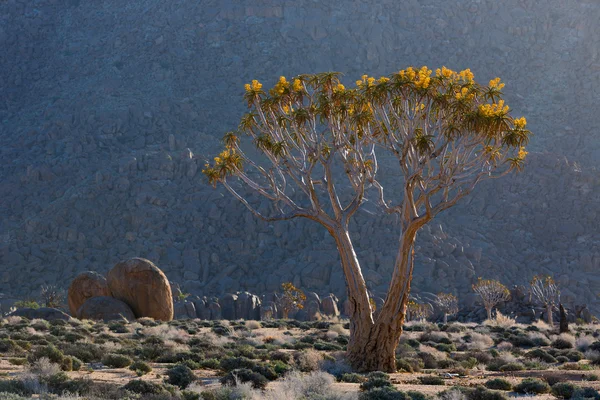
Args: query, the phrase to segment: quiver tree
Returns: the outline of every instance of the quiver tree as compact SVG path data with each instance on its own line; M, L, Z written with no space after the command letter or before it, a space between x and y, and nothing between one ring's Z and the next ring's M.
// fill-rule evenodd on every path
M294 286L292 283L288 282L286 283L282 283L282 295L280 299L279 305L282 312L283 319L287 319L290 312L294 310L299 310L303 308L303 304L306 299L306 297L302 291Z
M473 290L481 297L484 307L486 310L488 319L492 319L492 311L494 307L502 301L506 301L510 299L510 291L502 284L498 281L494 280L484 280L479 277L478 282L472 285Z
M424 66L420 69L409 68L378 79L364 75L351 90L340 83L340 74L332 72L298 76L289 81L283 76L267 94L261 83L255 80L245 86L245 99L251 111L241 119L238 131L227 133L224 138L225 150L202 170L212 185L220 183L255 215L267 221L277 221L303 217L319 223L331 234L338 248L349 300L350 334L347 357L356 370L395 371L395 349L401 335L413 271L414 245L417 232L437 214L453 206L482 180L501 176L523 166L529 134L524 118L513 119L501 98L503 85L498 77L485 85L476 83L470 70L456 72L444 67L434 73ZM353 215L364 205L398 220L398 247L385 303L375 316L370 303L366 285L349 232L349 224ZM239 189L242 185L269 200L272 207L268 210ZM258 152L256 156L241 141L245 136L252 141ZM386 169L387 182L378 174L381 168Z
M415 320L419 321L423 321L433 314L433 309L431 305L426 303L419 303L413 300L409 300L407 304L407 320L410 321Z
M553 326L553 312L557 307L560 301L560 291L557 284L551 276L541 276L535 275L530 283L530 288L532 296L546 309L547 323L551 326Z
M443 313L443 322L447 324L448 316L453 315L457 313L459 309L458 306L458 298L450 293L438 293L434 301L436 305Z

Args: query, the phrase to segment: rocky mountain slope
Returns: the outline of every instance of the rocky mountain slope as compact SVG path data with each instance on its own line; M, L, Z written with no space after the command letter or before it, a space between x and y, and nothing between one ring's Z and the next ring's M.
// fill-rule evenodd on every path
M91 269L104 273L123 257L140 256L153 260L189 293L210 295L244 289L259 293L275 290L282 281L292 281L303 288L344 298L344 286L333 242L320 226L302 221L267 224L257 220L225 193L207 186L199 173L206 158L217 150L221 133L234 128L243 109L242 85L254 77L273 84L277 76L326 70L342 70L350 83L364 72L379 76L410 64L470 68L484 81L497 75L507 82L506 96L516 115L525 115L535 135L525 173L480 185L472 196L448 212L419 234L414 287L416 292L452 291L471 304L470 285L478 276L497 278L508 284L524 284L535 273L552 273L560 281L565 301L588 304L596 312L600 311L600 250L596 222L600 185L593 165L600 155L599 122L593 110L600 90L600 5L595 1L531 0L444 2L437 0L336 2L294 1L133 1L126 4L112 0L91 1L9 0L0 2L0 210L0 290L7 296L36 296L42 283L64 286L80 271ZM383 293L390 272L396 228L393 220L361 214L352 226L359 256L373 292Z

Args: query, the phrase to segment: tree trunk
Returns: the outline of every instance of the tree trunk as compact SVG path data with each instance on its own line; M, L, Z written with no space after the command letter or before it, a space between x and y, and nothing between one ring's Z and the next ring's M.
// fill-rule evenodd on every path
M366 288L354 251L347 235L336 239L342 260L343 267L345 262L358 271L355 275L345 273L349 291L349 297L351 306L350 325L350 338L347 348L347 354L348 360L354 369L361 372L378 370L388 372L396 372L395 351L402 333L402 327L405 320L412 276L414 253L413 248L417 227L401 236L399 252L396 259L394 271L386 299L376 319L373 320ZM365 288L352 293L352 286L357 280L359 288ZM347 249L352 247L351 252L342 255L342 249Z
M547 322L552 328L553 324L553 309L551 305L547 305L546 307L547 317Z
M490 307L488 308L486 308L487 315L487 319L490 320L492 319L492 308Z
M568 323L567 314L562 304L563 303L559 304L560 315L559 330L560 333L565 333L569 332L569 328Z

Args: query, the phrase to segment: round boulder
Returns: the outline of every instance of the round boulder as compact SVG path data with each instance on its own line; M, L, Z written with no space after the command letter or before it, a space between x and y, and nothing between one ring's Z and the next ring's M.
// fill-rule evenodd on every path
M80 274L73 280L68 290L68 305L72 316L78 317L77 312L82 305L90 298L100 296L110 296L111 294L106 279L98 273L92 271L88 271Z
M77 313L80 319L101 320L105 321L120 320L124 318L130 321L135 320L135 315L129 306L125 303L112 297L107 296L91 297L78 309Z
M133 311L136 318L149 317L156 320L169 321L173 319L174 311L172 294L169 282L165 274L155 265L151 261L141 258L132 258L118 263L110 270L107 276L108 285L113 297L126 303Z

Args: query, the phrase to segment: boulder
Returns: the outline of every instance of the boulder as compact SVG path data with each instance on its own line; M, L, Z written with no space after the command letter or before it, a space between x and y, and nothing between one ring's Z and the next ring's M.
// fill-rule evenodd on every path
M320 309L319 304L317 301L312 300L312 301L307 302L302 310L301 310L303 314L306 313L305 318L306 321L316 321L321 319Z
M219 298L218 302L221 307L221 313L223 319L232 320L236 320L236 303L238 296L234 294L225 294Z
M243 292L238 294L238 298L236 302L236 316L238 319L253 320L258 320L260 317L260 305L261 303L259 297L248 292Z
M330 294L322 299L321 304L321 310L324 315L331 317L336 317L340 315L338 307L338 299L334 294Z
M209 304L208 308L210 313L210 319L213 320L219 320L223 319L222 316L221 307L218 302L214 301L213 301Z
M98 297L93 297L84 302L82 306L77 311L78 318L82 319L99 320L108 321L125 319L131 321L135 319L134 313L128 305L122 301L108 296L96 296Z
M194 303L187 301L179 301L174 303L174 319L192 319L196 318L196 309Z
M48 321L59 320L63 320L67 321L72 317L60 310L53 308L49 308L43 307L45 308L32 309L34 308L22 308L18 309L10 314L9 316L17 316L26 318L31 320L34 319L43 319Z
M108 285L113 296L129 305L137 318L146 317L154 318L156 320L168 321L172 320L174 315L172 294L168 279L162 271L150 261L142 258L132 258L118 263L110 270L107 276Z
M210 310L208 309L206 301L203 299L199 299L194 301L194 305L196 310L196 317L203 320L209 320L210 318Z
M68 304L71 315L78 318L77 312L82 305L90 298L100 296L112 296L105 277L93 271L87 271L78 275L71 283L68 290Z

